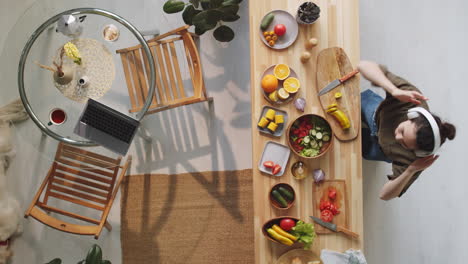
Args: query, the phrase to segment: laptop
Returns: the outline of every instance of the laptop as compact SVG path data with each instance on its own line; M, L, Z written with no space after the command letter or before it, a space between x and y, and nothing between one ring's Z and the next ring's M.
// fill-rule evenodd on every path
M82 137L95 142L112 151L125 156L129 148L140 123L136 120L92 99L89 99L86 106L77 123L74 130L74 133Z

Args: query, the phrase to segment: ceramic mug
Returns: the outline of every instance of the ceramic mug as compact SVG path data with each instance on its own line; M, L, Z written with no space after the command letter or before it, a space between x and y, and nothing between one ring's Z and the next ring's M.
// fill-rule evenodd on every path
M49 114L49 120L50 120L48 124L49 126L52 125L60 125L64 123L66 121L67 117L65 111L59 108L55 108L51 110Z

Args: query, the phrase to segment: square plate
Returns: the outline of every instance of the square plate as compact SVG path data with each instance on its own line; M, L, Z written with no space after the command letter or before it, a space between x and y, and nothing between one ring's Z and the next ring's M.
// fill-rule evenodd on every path
M288 120L288 116L287 112L273 107L268 106L264 106L263 108L260 116L257 123L261 120L261 118L265 116L266 112L270 109L274 110L277 113L282 114L284 118L284 122L283 124L279 124L278 127L274 133L272 132L267 128L262 128L257 125L257 129L262 133L263 133L274 136L279 137L283 134L285 128Z
M286 168L290 155L290 151L289 147L272 141L268 141L265 145L263 153L258 166L260 171L268 174L273 175L270 169L263 166L264 161L272 161L277 164L279 164L282 168L280 172L273 176L282 176Z

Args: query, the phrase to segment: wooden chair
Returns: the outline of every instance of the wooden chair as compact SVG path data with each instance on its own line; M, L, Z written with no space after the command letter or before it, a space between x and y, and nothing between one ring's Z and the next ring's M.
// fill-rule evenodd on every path
M83 235L93 235L97 240L104 226L110 231L112 226L107 222L107 217L120 186L122 180L131 162L131 155L127 160L124 166L120 165L122 158L114 159L82 149L61 143L59 144L54 161L44 181L41 185L31 204L25 213L25 218L31 216L44 224L56 229L66 232ZM57 200L61 205L65 204L61 201L65 201L66 208L72 207L71 203L75 204L77 209L94 209L92 213L101 215L99 220L55 207L50 204L50 200ZM94 225L82 225L63 221L50 215L51 212L66 216L78 220L93 224ZM42 201L39 200L43 193Z
M146 114L154 113L176 107L206 101L212 101L212 98L208 97L205 89L199 55L192 34L188 30L188 26L184 26L151 39L147 41L153 57L156 71L156 79L155 92L152 103ZM117 50L121 57L131 104L131 108L129 112L139 112L143 106L148 94L149 82L150 77L148 59L143 50L141 44L133 47ZM184 86L183 79L187 74L181 73L181 62L185 67L185 62L182 60L186 60L193 90L189 91L187 87Z

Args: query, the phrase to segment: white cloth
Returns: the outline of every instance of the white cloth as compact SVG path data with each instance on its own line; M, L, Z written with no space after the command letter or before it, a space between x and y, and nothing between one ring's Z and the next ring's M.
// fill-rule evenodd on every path
M367 264L367 262L363 254L360 250L356 250L350 249L343 253L341 253L329 250L323 249L321 252L321 259L324 264Z

